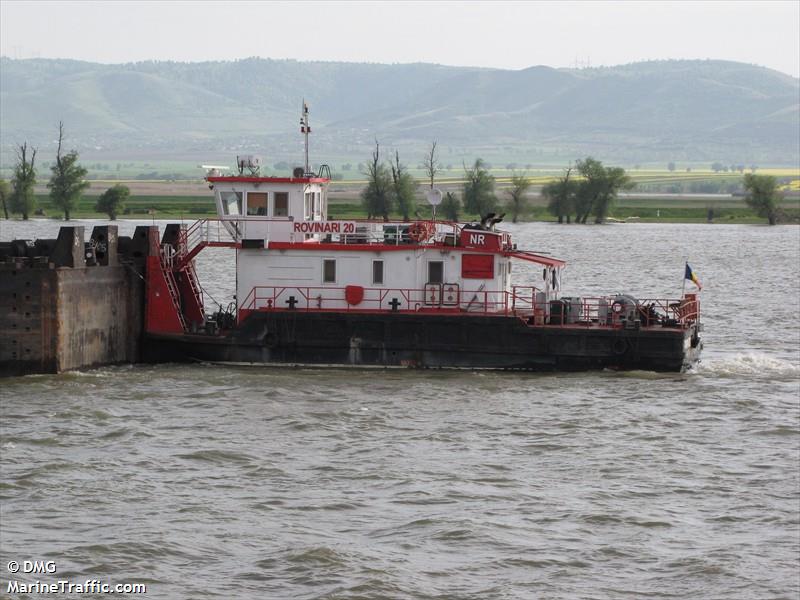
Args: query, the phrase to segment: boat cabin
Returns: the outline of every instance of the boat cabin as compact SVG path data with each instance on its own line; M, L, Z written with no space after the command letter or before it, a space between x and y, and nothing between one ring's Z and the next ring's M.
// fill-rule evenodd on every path
M563 261L516 251L509 234L497 230L488 222L462 225L450 222L423 220L400 222L328 219L328 179L311 174L293 177L224 176L210 172L206 179L214 190L219 221L236 242L237 260L236 297L240 319L252 310L304 309L309 310L389 310L400 311L441 310L507 313L521 288L512 285L512 259L517 258L538 263L543 274L537 287L527 286L520 301L545 305L549 299L557 297Z

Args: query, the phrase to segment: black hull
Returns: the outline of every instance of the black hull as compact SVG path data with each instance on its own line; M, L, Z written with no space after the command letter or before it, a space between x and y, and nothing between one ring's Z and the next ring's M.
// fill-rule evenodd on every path
M150 334L145 337L144 360L153 362L186 361L241 363L330 365L337 366L496 369L514 369L544 371L577 371L609 368L614 369L677 372L685 370L698 360L701 346L694 326L686 330L657 327L634 329L615 329L593 326L529 326L517 317L475 315L381 314L278 311L253 313L236 329L225 335L186 334L182 335Z

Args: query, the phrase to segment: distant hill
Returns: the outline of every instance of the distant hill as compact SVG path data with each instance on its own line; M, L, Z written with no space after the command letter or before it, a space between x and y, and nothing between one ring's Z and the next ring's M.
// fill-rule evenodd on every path
M490 160L513 160L521 163L565 161L587 155L622 164L675 161L794 165L800 162L800 81L764 67L724 61L653 61L615 67L573 70L537 66L518 71L454 67L429 64L373 64L254 59L197 63L153 62L111 65L65 60L1 58L0 65L0 144L6 165L14 144L25 139L49 151L59 120L64 120L71 143L86 156L190 159L253 151L263 153L268 161L298 158L301 142L297 125L302 97L312 105L313 151L327 160L367 157L376 138L387 148L400 148L407 162L416 163L430 140L438 140L446 161L481 156Z

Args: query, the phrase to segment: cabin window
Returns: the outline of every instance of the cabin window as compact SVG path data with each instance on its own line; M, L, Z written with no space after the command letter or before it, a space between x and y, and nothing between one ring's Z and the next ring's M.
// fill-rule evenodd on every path
M384 284L384 260L374 260L372 263L372 284Z
M313 212L314 193L307 192L304 196L304 218L307 220L311 219Z
M333 259L325 259L323 262L323 283L336 283L336 261Z
M321 216L321 195L319 191L314 194L314 215L317 217Z
M249 192L247 195L247 215L252 216L267 216L267 211L268 193L254 192Z
M428 283L440 284L444 282L444 265L443 261L428 261Z
M225 191L221 191L220 196L224 215L240 215L242 212L242 192Z
M274 200L274 204L273 217L283 217L288 216L288 192L275 192L273 195Z

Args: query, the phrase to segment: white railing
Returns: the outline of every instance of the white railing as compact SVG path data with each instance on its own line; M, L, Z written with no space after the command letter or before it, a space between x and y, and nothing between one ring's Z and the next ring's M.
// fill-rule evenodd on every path
M275 218L251 216L229 216L203 219L189 225L183 240L186 248L190 250L199 244L218 244L245 239L261 239L268 241L296 243L312 239L320 242L350 244L422 244L457 245L462 226L456 223L440 221L386 221L367 220L301 221L285 218ZM507 234L502 234L505 243Z

